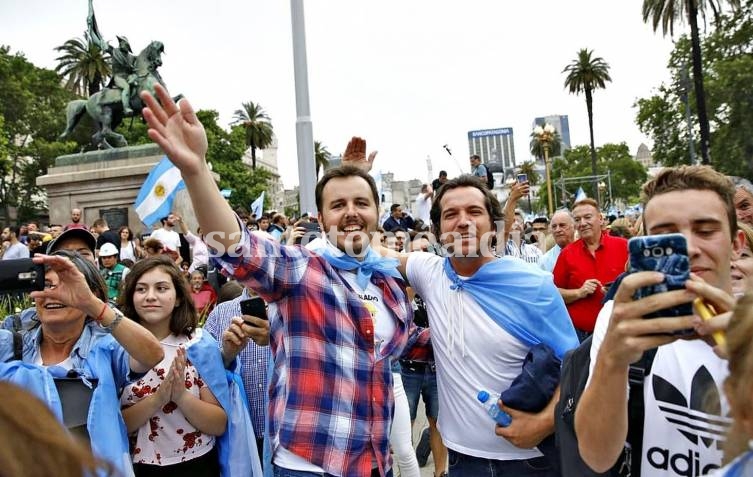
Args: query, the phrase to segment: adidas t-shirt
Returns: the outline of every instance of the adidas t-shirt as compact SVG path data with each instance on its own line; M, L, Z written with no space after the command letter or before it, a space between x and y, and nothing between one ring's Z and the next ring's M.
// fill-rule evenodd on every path
M641 477L668 476L701 477L720 467L722 460L724 437L731 422L728 406L722 390L723 381L728 374L727 363L715 355L711 347L701 340L679 340L673 343L658 348L649 374L644 384L644 399L645 413L641 473ZM611 317L613 302L609 301L604 306L598 316L594 332L590 356L589 381Z

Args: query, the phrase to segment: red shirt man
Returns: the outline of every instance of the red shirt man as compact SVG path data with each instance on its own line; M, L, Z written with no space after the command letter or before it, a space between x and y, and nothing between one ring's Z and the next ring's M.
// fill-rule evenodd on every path
M620 237L614 237L602 230L602 219L597 203L592 199L584 199L576 204L573 210L573 216L580 238L563 249L553 270L554 282L562 295L575 328L583 332L592 333L597 316L602 306L604 293L619 274L625 271L628 255L627 241Z

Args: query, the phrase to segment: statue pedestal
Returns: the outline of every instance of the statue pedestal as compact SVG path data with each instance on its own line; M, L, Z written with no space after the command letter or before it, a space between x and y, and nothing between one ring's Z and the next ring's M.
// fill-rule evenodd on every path
M82 209L82 221L88 226L101 217L106 219L110 228L116 230L122 225L127 225L137 234L151 232L141 222L133 207L137 195L150 170L161 160L164 154L156 144L147 144L61 156L55 159L55 167L50 167L47 174L37 178L37 184L46 190L48 198L50 223L65 225L71 222L70 217L70 209L77 208ZM181 215L189 229L195 233L197 224L187 190L178 192L172 209Z

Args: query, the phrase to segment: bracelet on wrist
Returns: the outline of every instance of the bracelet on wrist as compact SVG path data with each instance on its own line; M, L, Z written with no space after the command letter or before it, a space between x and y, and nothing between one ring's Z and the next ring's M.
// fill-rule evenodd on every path
M101 310L99 314L94 319L97 323L101 324L106 310L108 307L108 305L105 301Z
M100 321L99 324L102 328L111 333L118 327L124 316L119 310L115 308L110 308L113 312L114 316L113 320L109 323L105 325Z

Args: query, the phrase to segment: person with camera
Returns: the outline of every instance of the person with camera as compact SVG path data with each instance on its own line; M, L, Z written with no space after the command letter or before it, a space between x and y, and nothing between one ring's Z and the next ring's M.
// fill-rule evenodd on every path
M30 292L36 307L37 320L32 327L19 333L22 345L21 356L16 356L12 349L0 349L0 353L6 360L2 371L3 378L29 386L55 410L62 402L62 416L66 426L72 433L88 442L96 456L110 463L123 475L132 475L126 428L120 412L118 393L128 381L130 373L144 373L161 360L164 355L158 341L143 327L127 319L117 309L109 307L106 286L94 264L77 253L66 250L59 250L50 255L33 257L34 262L45 266L44 290ZM7 344L14 342L10 331L2 330L0 342ZM54 378L55 387L45 386L44 380ZM32 374L43 379L27 379Z
M581 457L594 471L605 472L617 464L629 440L633 475L637 477L703 475L720 466L725 433L730 422L726 403L720 399L722 384L728 374L727 365L707 343L711 328L696 315L661 317L661 310L693 302L696 297L711 305L717 313L726 314L735 304L731 284L731 261L741 249L744 238L737 225L732 181L707 166L681 166L664 169L642 188L643 226L649 236L680 232L686 239L691 275L684 289L662 292L635 300L635 293L642 288L659 284L665 280L664 274L651 271L632 273L620 281L613 299L605 303L596 320L590 351L589 380L575 411L575 428ZM650 360L639 375L631 371L631 363ZM628 411L635 408L635 402L643 407L642 415ZM642 393L633 397L629 390L641 387ZM694 339L693 329L707 339ZM659 318L643 318L657 311Z

